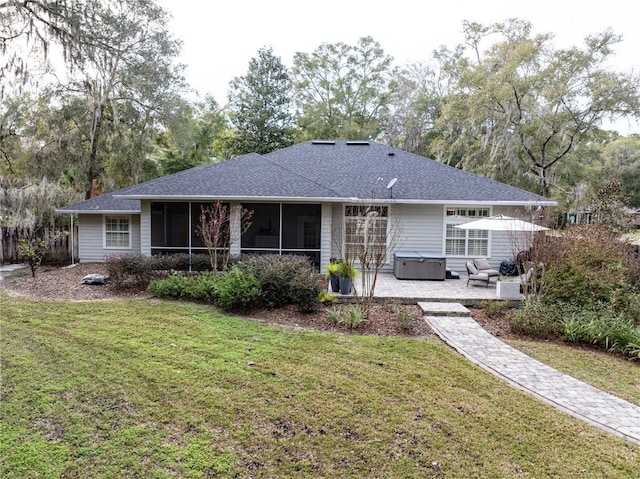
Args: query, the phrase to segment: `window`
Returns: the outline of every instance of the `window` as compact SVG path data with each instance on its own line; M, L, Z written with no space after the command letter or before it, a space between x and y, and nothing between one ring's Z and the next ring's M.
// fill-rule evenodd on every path
M130 216L105 216L104 231L105 229L104 242L105 248L131 249Z
M357 259L365 246L379 249L376 253L386 258L388 214L389 207L385 206L345 206L345 253L347 258Z
M467 256L484 257L488 256L488 231L484 230L464 230L453 227L472 220L490 216L489 208L469 208L447 207L446 212L445 224L446 228L445 235L446 255L451 256Z

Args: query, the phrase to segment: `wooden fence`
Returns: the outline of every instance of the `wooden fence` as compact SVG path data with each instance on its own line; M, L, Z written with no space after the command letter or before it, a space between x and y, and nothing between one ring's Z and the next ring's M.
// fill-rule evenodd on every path
M78 230L77 225L74 225L73 240L69 226L59 227L42 227L36 232L36 236L50 245L50 250L54 253L70 253L73 245L73 257L78 258L78 249L77 244ZM16 263L20 262L19 253L19 239L22 237L31 237L31 230L24 228L4 228L0 227L0 264ZM51 239L60 233L64 233L54 240Z

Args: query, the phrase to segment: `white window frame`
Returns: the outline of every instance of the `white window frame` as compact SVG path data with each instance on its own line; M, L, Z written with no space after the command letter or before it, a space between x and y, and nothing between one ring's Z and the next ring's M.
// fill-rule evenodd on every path
M462 224L482 218L490 217L492 212L490 207L458 206L445 206L444 211L444 217L443 240L444 252L447 257L458 257L462 258L475 257L491 257L491 236L489 231L485 230L468 230L451 228L451 231L456 233L456 238L448 234L449 227ZM448 241L456 241L454 240L463 241L463 252L450 252L448 245ZM486 243L486 251L471 250L470 245L471 242Z
M103 249L117 249L119 250L130 249L132 248L132 215L103 215ZM108 233L113 233L122 235L126 234L128 238L128 242L127 246L120 246L122 245L114 246L108 244ZM107 227L108 221L113 219L117 219L120 226L120 220L127 219L127 231L121 230L109 231Z
M343 227L344 235L343 233L344 254L348 257L353 254L350 250L348 239L349 228L347 223L350 221L364 221L365 216L361 216L347 215L348 208L357 208L361 210L368 208L382 208L386 214L373 221L380 221L384 220L385 224L384 229L384 239L385 259L388 253L388 231L389 233L391 211L390 205L374 205L352 204L345 204L343 210ZM362 243L353 243L355 246ZM357 255L353 259L358 260Z

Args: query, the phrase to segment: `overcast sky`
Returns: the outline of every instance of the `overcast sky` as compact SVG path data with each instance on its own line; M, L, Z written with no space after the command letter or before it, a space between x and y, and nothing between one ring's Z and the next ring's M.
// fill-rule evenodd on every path
M413 0L378 1L344 0L296 1L284 0L158 0L173 16L170 28L183 43L183 52L180 61L187 65L186 74L188 82L202 95L209 93L222 105L226 103L229 80L246 73L250 59L257 56L258 49L270 45L275 55L280 56L285 65L291 66L294 52L312 52L322 43L343 42L353 46L361 37L370 36L380 44L386 53L394 57L396 67L417 61L428 62L433 51L443 44L450 48L463 42L462 21L467 20L487 24L515 17L531 21L535 33L554 33L556 47L581 46L585 36L610 28L623 37L612 63L614 69L626 72L640 72L640 30L636 8L631 0L610 0L596 4L589 2L569 0L483 0L444 0L440 2ZM622 134L640 131L637 122L630 127L625 123L615 125Z

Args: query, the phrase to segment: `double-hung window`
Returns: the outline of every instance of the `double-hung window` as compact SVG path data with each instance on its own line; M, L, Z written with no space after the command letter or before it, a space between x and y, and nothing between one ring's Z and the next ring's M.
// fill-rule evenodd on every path
M131 249L131 225L130 216L104 216L104 244L105 248L122 249Z
M489 255L488 249L489 235L487 230L465 230L454 227L458 225L481 218L489 216L489 208L447 207L445 219L446 233L445 232L446 255L451 256L486 257Z

